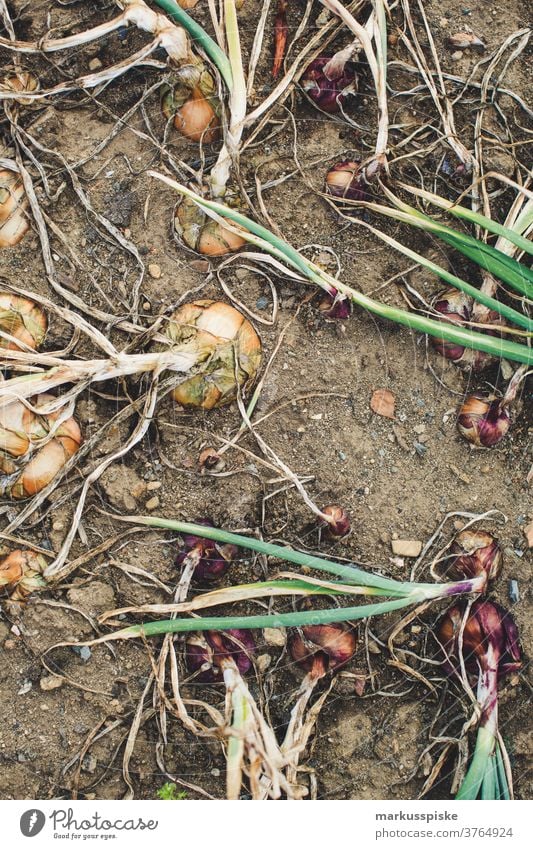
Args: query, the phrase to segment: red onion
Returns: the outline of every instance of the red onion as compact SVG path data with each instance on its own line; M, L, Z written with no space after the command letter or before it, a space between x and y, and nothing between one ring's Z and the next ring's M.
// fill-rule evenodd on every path
M354 95L357 91L358 79L352 62L330 64L333 57L329 56L320 56L310 63L303 75L301 81L302 88L313 102L322 110L329 113L339 112L345 105L349 96Z
M321 678L330 672L334 672L350 661L356 651L357 643L357 636L355 631L339 622L330 624L305 626L291 631L288 638L288 647L292 658L298 665L315 678Z
M228 544L220 545L211 540L191 534L183 534L184 547L178 554L175 561L176 567L181 567L186 559L194 552L199 556L198 562L194 570L193 579L199 583L206 584L216 583L222 579L230 567L232 561L237 556L238 548L234 545ZM207 519L201 519L196 522L207 527L212 527L213 523Z
M233 660L242 676L252 667L252 658L255 653L256 647L252 634L247 630L231 629L224 632L209 631L187 638L185 656L187 666L190 672L196 673L195 680L205 683L216 683L223 681L223 669L224 661Z

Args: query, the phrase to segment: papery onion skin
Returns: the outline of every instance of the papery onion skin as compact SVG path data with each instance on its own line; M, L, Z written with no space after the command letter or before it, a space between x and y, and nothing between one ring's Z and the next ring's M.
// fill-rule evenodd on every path
M473 394L464 401L458 411L457 428L460 434L473 446L479 448L491 448L498 444L509 431L511 424L511 417L509 409L501 400L491 395Z
M486 574L487 580L494 580L500 575L503 562L503 552L498 540L491 534L483 530L466 529L455 536L450 549L450 554L454 556L446 570L446 576L452 578L473 578L480 574Z
M192 673L196 673L193 680L205 683L217 683L223 681L223 669L224 661L231 660L235 663L241 675L245 675L252 666L252 659L256 650L256 643L250 630L230 629L224 632L208 631L200 635L196 635L187 639L185 649L185 657L187 668Z
M323 625L311 625L296 629L291 629L288 636L288 646L289 652L294 662L307 672L318 678L322 677L331 672L335 672L350 661L355 653L357 646L357 632L341 623L332 623Z
M261 342L251 323L236 309L225 303L208 300L199 300L182 305L172 316L166 333L173 344L189 344L202 352L201 362L197 366L198 372L178 385L173 394L174 400L185 407L194 407L209 410L234 400L237 393L237 381L242 388L254 379L261 363Z
M503 326L504 322L500 314L493 310L484 309L482 313L476 318L474 300L465 293L452 287L439 293L432 302L432 306L444 320L463 327L472 322L495 326ZM459 367L466 371L480 372L496 362L496 358L484 352L471 349L438 337L432 337L431 342L436 351ZM497 330L487 328L482 331L491 336L497 335Z
M45 558L41 555L31 550L15 549L0 560L0 586L10 593L10 602L17 602L24 601L31 592L44 586L46 581L41 577L47 565Z
M47 318L45 313L34 301L11 292L0 290L0 329L29 347L36 349L41 345L45 338L47 330ZM6 340L0 337L0 348L5 348L9 350L17 349L21 347L14 342Z
M511 614L502 606L494 602L478 599L472 605L462 634L462 654L466 670L475 675L485 670L495 661L497 665L497 675L498 679L521 669L521 653L517 626ZM459 640L464 614L465 606L458 604L449 609L440 622L437 629L437 636L445 654L443 665L449 675L461 675L460 647ZM487 657L489 647L491 660Z
M28 400L37 413L16 400L0 409L0 470L7 477L0 483L3 493L17 500L31 497L50 483L79 448L83 440L79 426L72 416L56 427L60 413L39 413L39 409L53 400L53 396L42 395ZM53 436L48 438L49 433L54 430Z
M311 100L322 110L329 113L338 113L345 106L349 96L353 96L357 90L358 78L353 63L347 62L342 70L337 71L335 77L331 78L326 75L325 68L333 57L329 56L319 56L309 64L303 75L300 82L303 89Z
M29 223L25 213L27 202L21 177L17 173L3 168L0 172L0 249L16 246L22 239L29 227Z

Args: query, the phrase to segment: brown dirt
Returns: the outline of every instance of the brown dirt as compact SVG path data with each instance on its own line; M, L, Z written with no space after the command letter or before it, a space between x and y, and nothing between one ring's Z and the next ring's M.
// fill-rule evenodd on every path
M236 405L206 414L184 412L163 399L147 438L94 486L73 555L80 554L123 529L97 509L144 514L147 500L158 497L157 515L187 519L209 515L218 526L254 532L379 568L398 578L408 577L412 561L391 561L391 538L427 540L448 513L498 510L508 521L493 525L505 550L505 568L491 594L507 606L509 580L517 580L521 599L514 609L527 661L533 643L528 601L532 577L522 529L532 511L526 480L531 463L527 395L506 441L489 453L469 450L456 434L453 411L461 395L484 379L468 377L427 349L424 339L357 312L344 323L329 323L319 316L316 298L295 312L308 290L286 279L273 278L281 303L275 326L260 325L266 361L283 327L293 321L265 382L255 417L276 410L260 427L262 437L296 473L313 477L307 488L318 504L343 503L353 517L353 535L332 547L320 541L310 512L290 488L274 495L273 473L237 450L226 453L223 475L199 474L199 449L233 435L240 422ZM96 616L110 608L169 598L143 578L135 583L122 567L129 564L149 570L170 588L176 583L175 541L161 532L129 536L79 570L65 583L32 597L19 618L5 610L0 625L0 695L4 717L0 734L0 798L70 797L80 752L93 728L108 730L83 757L79 785L81 798L121 798L126 790L121 767L124 739L151 668L146 647L140 641L95 648L87 658L66 647L53 653L54 670L70 679L49 690L41 653L55 642L90 638ZM322 713L308 764L316 771L320 798L417 798L429 763L417 764L430 736L442 730L443 716L432 727L439 701L421 684L389 665L389 654L381 644L394 619L369 623L372 636L367 659L363 627L357 656L348 670L373 674L361 698L353 691L353 678L341 675ZM246 151L242 164L244 186L253 190L255 169L263 182L296 171L287 181L263 191L269 214L292 244L330 246L340 259L343 277L369 294L408 264L356 227L348 229L317 194L328 162L364 154L373 136L321 115L298 94L292 102L298 133L298 158L306 179L295 170L291 125ZM189 294L222 297L216 275L195 270L194 257L170 237L174 195L145 175L148 167L162 165L156 146L134 131L164 136L156 93L145 101L147 124L140 112L78 172L94 207L130 235L147 262L161 266L160 280L147 275L140 286L143 324ZM78 269L58 237L52 241L64 285L94 307L126 316L137 272L133 260L95 228L93 218L84 212L57 160L44 153L53 192L66 180L56 200L40 195L43 206L81 260ZM92 153L122 115L162 73L145 67L97 93L63 95L26 111L21 121L45 147L61 152L71 164ZM526 22L526 4L517 0L498 5L475 2L464 16L462 2L426 3L445 69L465 77L478 57L468 51L456 62L444 45L446 34L468 25L486 38L490 51ZM199 740L171 719L165 758L170 772L217 797L224 795L221 746ZM524 677L516 677L502 686L501 723L512 757L518 798L531 797L531 781L524 772L531 749L527 726L529 691ZM114 14L114 5L37 3L35 10L18 0L7 5L21 13L15 24L19 38L38 38L45 30L48 11L57 33L83 29ZM39 68L43 87L83 72L95 56L106 66L146 43L145 35L131 32L41 63L28 56L25 66ZM80 470L59 488L39 520L18 531L22 537L57 552L71 520ZM261 684L275 727L283 729L300 678L281 649L263 645L259 634L260 653L272 657ZM15 250L1 253L2 275L11 283L49 295L37 235L33 229ZM134 380L84 395L76 410L87 439L141 387ZM130 768L137 797L151 799L164 781L155 761L156 725L152 718L141 727ZM239 301L268 318L272 297L263 277L229 267L224 276ZM428 632L439 611L431 610L399 634L398 649L433 656L436 648ZM389 388L396 397L396 422L373 415L368 404L375 388ZM107 430L85 464L115 449L130 432L131 422ZM526 55L510 66L505 84L527 99L530 87ZM167 142L176 159L198 166L198 148L172 133ZM263 575L264 563L244 558L229 574L233 584ZM398 97L392 119L398 122L434 109L428 100L419 105ZM258 2L248 0L243 15L245 44L250 48ZM69 329L54 320L46 349L61 349L69 338ZM184 686L185 695L200 695L220 707L224 696L218 688ZM474 103L459 108L461 135L470 146ZM495 144L489 155L494 166L510 173L507 151ZM509 119L518 121L517 138L526 139L523 114L504 101ZM357 118L364 127L373 127L372 108L363 96ZM258 99L269 84L268 61L261 62L256 85ZM402 305L400 291L391 283L378 293L384 301ZM430 175L444 151L442 146L418 164ZM448 694L445 707L463 720L466 710ZM419 273L415 284L428 295L435 283ZM440 798L450 798L449 779L433 792ZM125 335L108 326L110 337L122 348ZM460 517L452 516L444 530L448 539ZM253 437L239 443L260 456ZM499 215L510 197L506 194L495 203ZM527 162L527 145L520 145L519 159ZM427 252L429 239L411 241ZM9 57L1 50L0 61L9 68ZM434 667L418 666L435 679ZM11 518L13 505L1 508ZM87 356L85 342L76 351Z

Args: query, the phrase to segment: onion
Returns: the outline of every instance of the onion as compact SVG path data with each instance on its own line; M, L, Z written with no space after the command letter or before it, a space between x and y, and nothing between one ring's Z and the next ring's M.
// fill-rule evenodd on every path
M232 561L236 558L238 551L237 546L229 544L221 545L202 537L191 534L183 534L183 548L178 554L175 561L176 566L181 567L191 554L195 554L197 558L193 574L193 579L200 584L209 584L218 583L225 575L229 569ZM199 519L197 524L213 527L213 523L207 519Z
M223 673L224 661L233 660L240 674L245 675L252 666L252 659L256 649L255 642L250 631L246 630L231 629L224 632L208 631L203 634L187 638L185 656L188 669L195 674L195 680L205 683L214 683L221 682L224 677Z
M460 434L475 447L482 448L489 448L499 443L509 430L511 423L510 411L504 399L500 399L493 395L484 395L480 393L469 395L459 408L457 422L457 428Z
M335 539L343 538L349 534L351 529L351 520L346 510L342 507L338 505L328 505L321 511L329 518L326 520L320 520L321 524L324 522L328 536Z
M461 291L454 288L449 288L439 293L433 301L432 306L443 318L451 323L463 326L474 320L479 323L498 325L504 324L501 315L495 311L486 309L478 316L475 315L475 303L473 299ZM432 344L439 353L463 369L478 372L486 368L497 360L491 355L481 351L477 351L443 339L432 337ZM482 331L489 335L497 335L497 331L489 329Z
M47 564L45 558L33 551L16 549L0 560L0 586L11 592L10 601L22 601L34 590L45 586L45 581L41 576Z
M345 320L351 316L351 302L345 297L340 295L333 287L331 293L325 293L319 304L319 310L327 319L338 320Z
M187 247L191 248L204 256L217 257L238 250L245 245L246 241L243 237L226 228L218 222L206 216L204 212L186 196L177 204L174 222L176 231ZM232 225L239 229L238 225Z
M331 63L332 56L320 56L311 62L305 71L301 79L301 86L311 100L322 110L329 113L339 112L345 105L348 97L357 94L358 78L352 62Z
M315 679L323 677L330 672L335 672L351 660L356 650L357 644L357 633L353 628L349 628L341 623L305 626L291 631L288 638L288 646L292 659Z
M336 197L356 201L367 200L370 196L368 189L368 185L361 167L361 161L343 161L336 164L327 172L325 182L326 193Z
M21 240L28 229L29 225L24 211L27 204L22 181L17 173L3 168L0 172L0 249L17 245Z
M454 558L447 570L446 574L453 578L473 578L480 574L485 573L487 580L493 580L497 578L501 571L503 560L503 552L497 539L487 531L481 530L467 529L458 533L452 543L450 551Z
M509 673L517 671L521 666L521 656L517 627L510 613L498 604L484 600L476 600L472 605L464 622L465 606L456 605L445 614L438 626L438 638L444 653L443 666L448 674L461 680L463 667L473 680L477 681L476 696L479 713L479 725L475 749L470 766L458 791L456 799L507 799L511 796L509 761L501 735L498 730L498 681Z
M18 500L32 496L41 490L58 474L69 458L75 454L83 441L78 424L73 417L64 421L55 429L60 413L35 413L19 401L14 401L0 408L0 470L5 476L0 482L0 492ZM43 395L30 399L29 403L36 409L49 403L53 398L49 395ZM53 436L48 438L53 428Z
M0 291L0 330L19 340L30 348L38 348L44 340L47 329L47 320L46 315L42 309L30 299L15 294L10 292ZM0 337L0 347L10 349L17 349L18 347L15 342L5 340Z
M174 88L164 87L162 95L161 106L163 114L168 120L173 118L174 127L185 137L196 142L212 143L218 139L220 132L220 122L217 110L218 106L218 101L215 95L215 87L213 79L206 70L197 78L197 84L191 88L180 81Z
M198 407L208 410L234 400L238 386L243 386L254 379L261 361L261 342L251 323L236 309L226 304L209 300L199 300L182 305L171 317L167 332L172 343L181 345L185 343L201 353L200 361L195 368L197 373L178 385L174 391L174 399L184 407Z

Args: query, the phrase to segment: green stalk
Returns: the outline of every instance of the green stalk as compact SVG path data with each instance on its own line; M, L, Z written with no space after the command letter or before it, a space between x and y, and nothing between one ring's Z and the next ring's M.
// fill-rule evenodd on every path
M259 237L263 249L300 271L313 282L329 293L333 287L359 306L374 314L417 331L456 343L465 347L486 352L498 358L504 358L529 365L533 365L533 350L523 345L470 330L442 321L435 320L399 309L376 301L316 268L285 241L268 230L240 213L219 203L202 198L193 192L164 175L154 172L148 173L190 198L201 208L234 222L245 228L241 235L248 241L258 244L251 234Z
M494 234L504 238L526 253L533 255L533 243L521 234L533 224L533 207L527 209L525 214L521 215L516 223L516 229L511 229L494 221L480 213L473 211L458 204L453 203L429 191L415 188L403 183L399 183L400 186L415 195L424 198L434 205L449 212L457 218L471 222Z
M139 524L207 538L225 544L230 544L311 568L331 573L341 578L346 583L361 587L369 587L382 590L383 594L405 596L417 592L424 593L426 600L429 594L436 598L445 595L453 595L453 587L462 587L467 582L462 581L444 584L408 582L402 582L369 573L350 565L343 565L287 547L278 545L213 527L153 516L135 516L130 519L125 517L116 517L124 521L129 521Z
M498 777L498 781L500 790L498 798L502 800L510 800L510 795L506 772L500 745L497 741L495 754L496 760L496 768Z
M164 635L168 633L185 633L215 630L277 628L296 627L358 620L391 612L413 604L418 604L426 600L424 594L415 592L405 598L354 607L314 610L276 614L265 614L245 616L214 617L164 620L151 622L125 628L98 639L105 642L111 639L129 639Z
M404 203L391 192L386 189L385 194L392 202L396 208L395 210L380 204L361 201L361 205L374 211L432 233L459 251L495 276L514 288L521 294L529 298L533 298L533 271L506 254L491 246L467 234L463 234L432 219L420 211Z
M489 308L496 311L513 323L524 328L529 331L533 331L533 321L523 313L486 294L481 290L449 272L440 266L369 224L355 219L350 216L345 216L351 221L363 226L385 242L403 254L434 273L453 286L469 295L475 300Z
M154 0L165 12L185 29L191 37L205 52L217 67L227 86L230 92L233 87L233 80L230 63L227 56L219 46L196 21L183 10L175 0Z
M481 726L478 731L475 750L470 766L456 796L456 800L462 800L477 799L482 787L489 765L490 759L494 752L495 744L495 738L493 732L485 726Z

